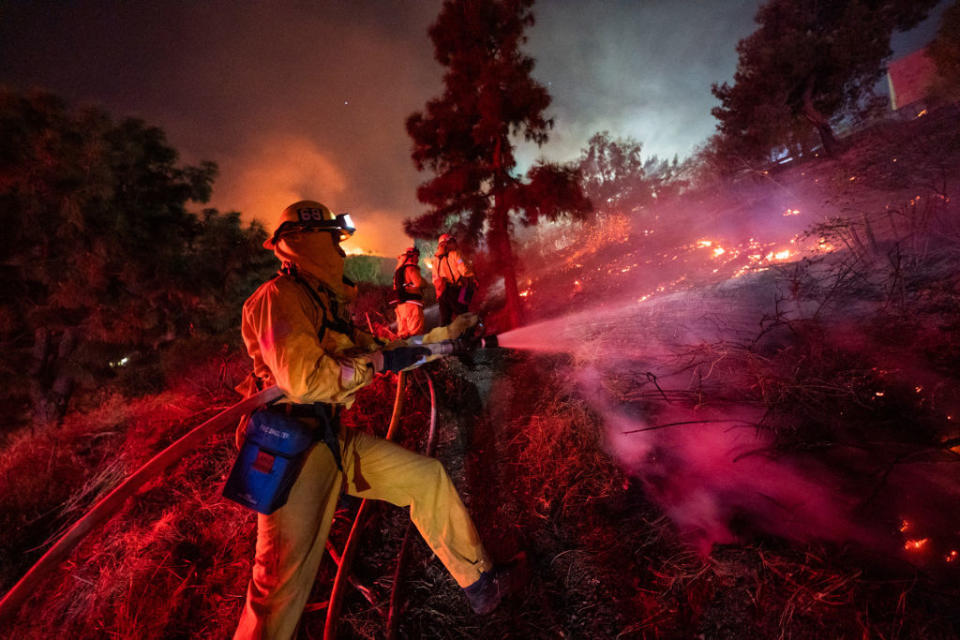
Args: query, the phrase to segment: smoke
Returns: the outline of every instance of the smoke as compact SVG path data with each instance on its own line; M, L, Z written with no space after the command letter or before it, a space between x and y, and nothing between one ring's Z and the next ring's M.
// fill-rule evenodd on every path
M670 406L659 408L653 421L636 405L617 404L603 392L603 374L597 369L586 369L578 377L581 391L593 409L603 416L607 450L628 474L642 482L647 496L656 501L677 526L684 538L706 555L714 545L734 542L742 535L766 533L797 541L821 540L842 541L855 540L865 544L875 545L875 536L852 516L856 500L839 492L827 469L808 461L803 463L774 455L771 436L761 428L763 409L730 406L721 411ZM669 387L671 380L661 382Z
M231 158L221 167L223 178L218 182L214 205L224 209L239 210L270 225L284 207L300 199L320 200L335 210L338 197L342 197L347 185L346 178L333 159L326 154L311 139L290 135L279 134L253 138L237 155Z
M788 425L758 402L756 388L764 374L790 378L791 371L752 372L749 367L789 347L793 338L786 324L800 325L816 313L816 305L804 300L783 300L786 273L770 270L728 281L640 300L629 282L615 288L620 297L580 307L580 311L501 334L500 346L573 355L575 386L603 423L607 451L629 475L637 479L677 526L687 541L706 554L713 546L765 533L796 541L853 542L891 557L910 540L939 539L929 558L937 562L956 545L955 522L943 516L960 505L960 493L942 456L883 440L910 437L906 432L879 431L879 427L855 422L848 426L854 439L811 454L780 445L775 433ZM905 378L920 389L939 389L936 402L950 413L957 404L942 376L926 368L905 350L889 351L866 333L864 320L876 312L875 303L845 299L827 309L826 333L817 340L824 353L856 353L868 371L890 371L890 386ZM757 340L777 298L783 327ZM922 560L919 552L909 551L911 561ZM899 532L901 518L913 528ZM880 444L858 440L860 432Z

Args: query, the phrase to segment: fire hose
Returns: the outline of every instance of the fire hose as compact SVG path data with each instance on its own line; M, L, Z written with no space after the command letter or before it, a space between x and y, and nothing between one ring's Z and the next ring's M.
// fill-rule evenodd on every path
M235 426L243 416L248 415L260 407L281 397L283 393L277 386L271 386L215 415L180 438L147 462L98 502L59 539L48 550L10 590L0 602L0 625L7 623L39 585L42 580L68 556L72 549L96 527L111 518L139 488L196 447L196 443L229 426Z
M98 502L63 534L7 593L0 601L0 627L10 622L23 604L35 591L40 584L94 528L108 520L145 484L195 448L197 443L226 428L237 424L241 418L252 413L257 409L282 397L283 393L277 386L271 386L235 404L200 424L149 460ZM430 350L432 355L451 355L465 353L480 346L497 347L496 336L481 337L475 336L422 345L422 336L418 336L420 345ZM398 378L397 396L390 428L394 428L400 412L403 377L402 371ZM346 548L339 564L350 566ZM334 594L327 617L334 609ZM433 387L430 380L431 397ZM388 430L388 439L392 436Z

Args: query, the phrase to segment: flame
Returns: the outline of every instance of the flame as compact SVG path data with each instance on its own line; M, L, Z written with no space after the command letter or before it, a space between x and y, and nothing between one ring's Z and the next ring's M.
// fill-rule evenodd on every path
M912 525L910 521L909 521L905 519L901 521L900 532L904 532L911 528Z
M960 553L956 550L951 550L945 557L945 561L949 563L955 562L960 557Z
M712 241L708 240L697 240L696 244L698 248L707 248L712 246Z
M725 249L719 246L713 249L713 255L715 258L726 253Z
M531 295L532 291L531 289L524 289L523 291L519 292L519 296L523 298L525 298Z
M924 116L928 113L927 109L923 109L917 114L916 118L920 118Z
M800 214L800 210L796 209L786 209L782 215L785 217L796 216Z
M904 549L910 551L918 551L924 548L929 541L929 538L922 538L920 539L908 539L904 545Z

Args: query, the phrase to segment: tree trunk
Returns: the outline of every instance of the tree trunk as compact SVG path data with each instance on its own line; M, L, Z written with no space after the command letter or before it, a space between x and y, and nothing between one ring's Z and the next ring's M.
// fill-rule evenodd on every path
M516 259L512 250L509 226L509 210L504 201L503 195L507 181L502 174L501 148L504 143L503 138L498 138L494 153L495 183L494 208L490 231L491 244L501 273L504 279L506 307L510 328L517 328L523 324L523 314L517 281L516 270Z
M499 272L503 274L506 300L506 307L510 328L515 328L523 325L523 314L516 273L516 259L512 249L509 231L509 212L501 205L502 197L498 193L490 231L491 245L493 249Z
M75 329L66 329L61 336L55 353L52 334L46 328L38 328L35 332L35 337L31 365L28 371L31 389L31 397L34 407L34 423L39 426L60 422L65 414L67 405L74 387L74 377L67 363L77 345L77 334Z
M805 117L817 130L822 142L825 154L830 157L835 156L837 148L837 141L828 120L815 106L812 99L813 89L813 81L812 78L807 82L803 97L803 112Z

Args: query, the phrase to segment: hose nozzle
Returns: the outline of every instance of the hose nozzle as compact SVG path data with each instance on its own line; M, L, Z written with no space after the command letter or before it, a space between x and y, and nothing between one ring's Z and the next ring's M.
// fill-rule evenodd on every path
M446 340L440 342L425 344L421 345L427 348L435 355L462 355L483 348L495 348L500 346L496 335L490 335L488 336L464 336L456 339Z

